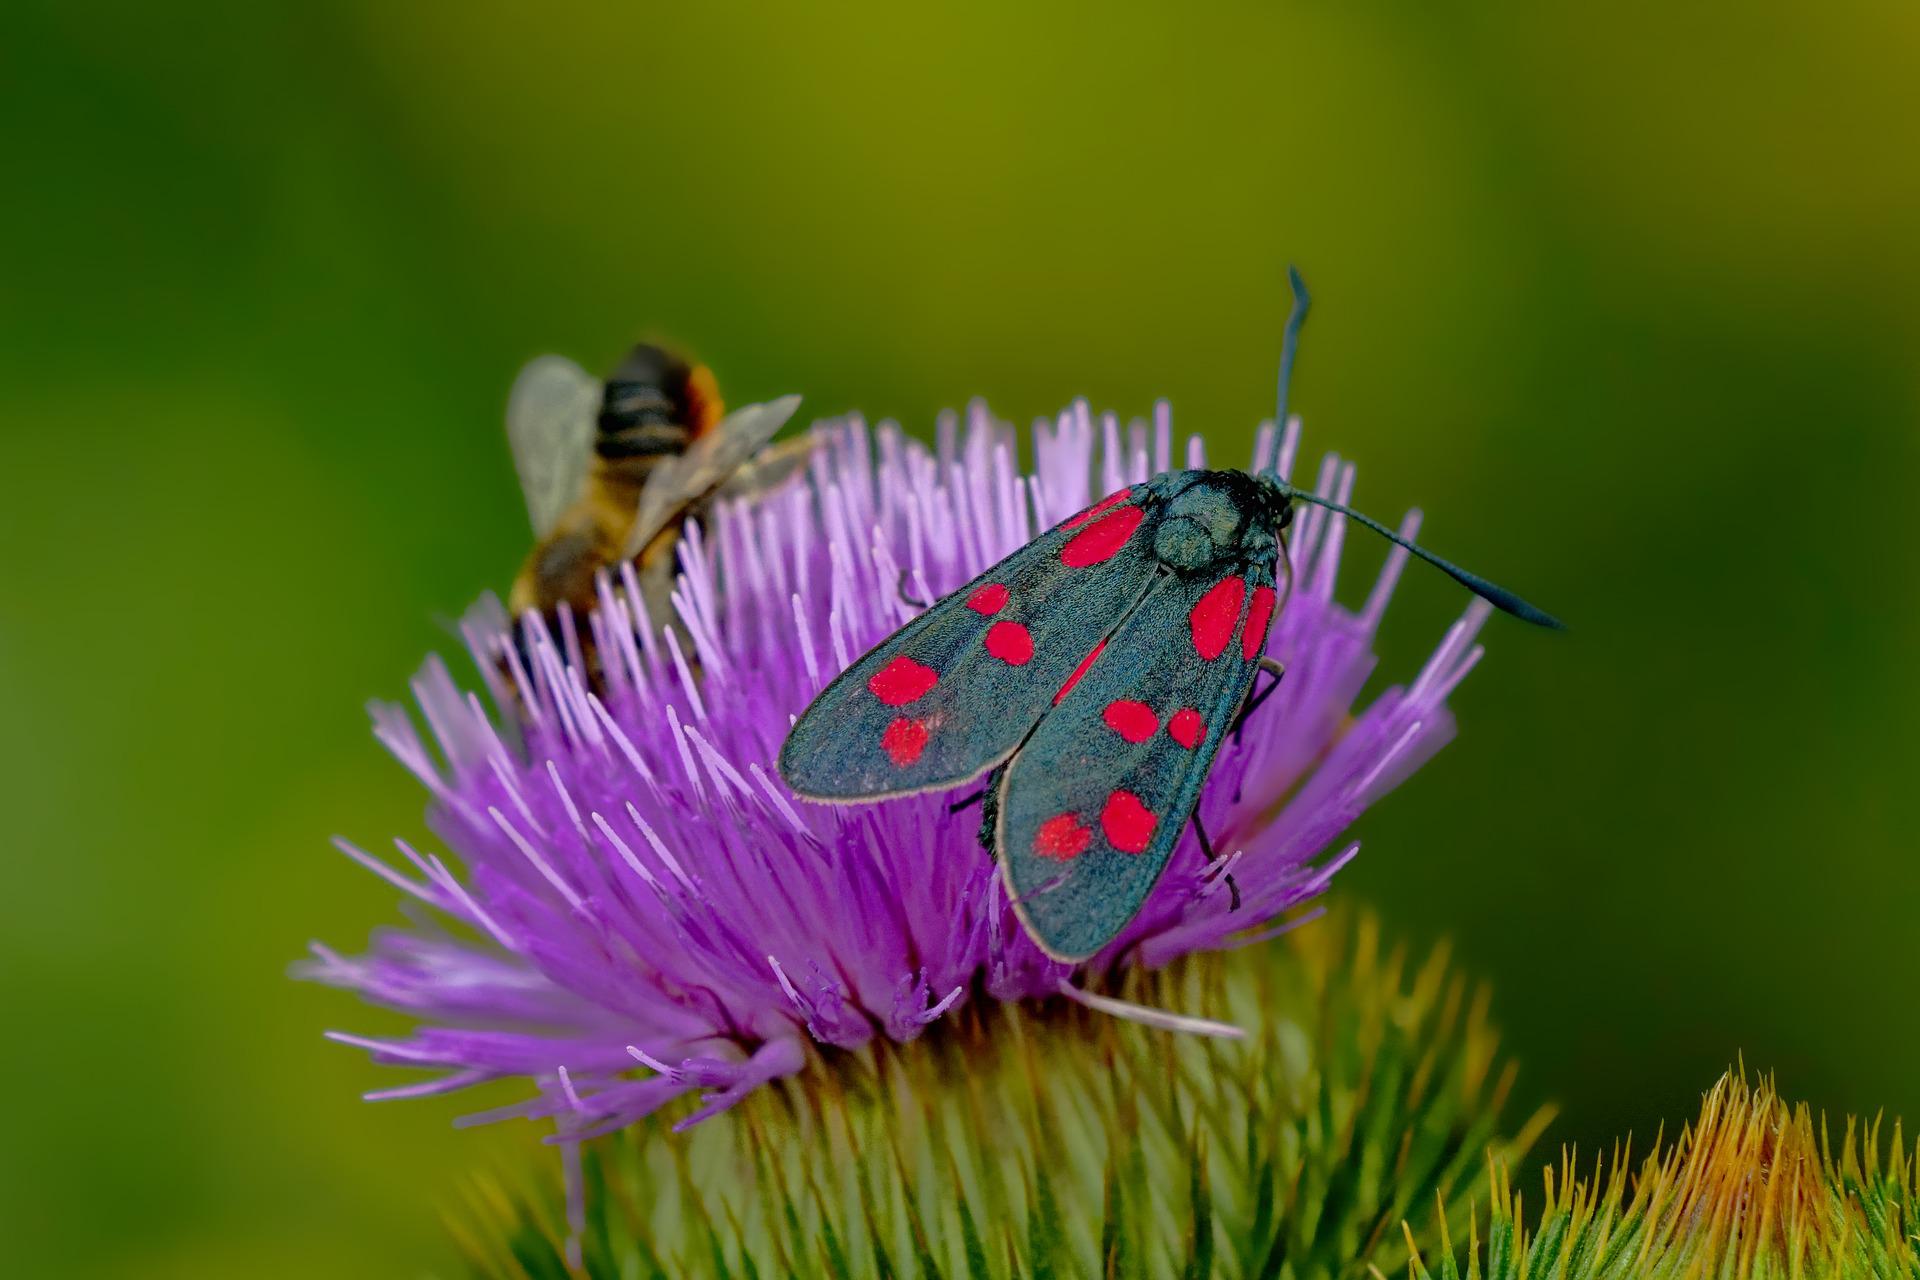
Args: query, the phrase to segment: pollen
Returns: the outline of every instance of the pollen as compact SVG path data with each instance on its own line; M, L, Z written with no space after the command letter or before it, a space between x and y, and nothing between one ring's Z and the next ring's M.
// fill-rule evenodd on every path
M1108 843L1121 852L1135 854L1144 852L1151 843L1157 821L1156 817L1133 792L1117 789L1111 792L1101 813L1100 822Z
M1108 704L1103 713L1104 724L1130 743L1142 743L1154 736L1159 726L1158 717L1147 704L1135 700L1119 699Z
M904 716L894 718L881 736L881 746L896 766L904 768L916 762L923 753L929 738L929 731L925 722Z
M976 588L965 601L968 608L984 616L990 616L1001 611L1008 602L1009 592L1007 587L998 583L989 583Z
M985 637L985 646L989 654L1012 666L1023 666L1033 658L1034 646L1028 628L1017 622L1003 620L995 623L988 630Z
M1090 567L1111 559L1128 541L1145 516L1138 506L1126 506L1105 515L1076 534L1060 551L1061 563L1070 568Z
M866 688L887 706L898 707L911 703L929 691L937 684L939 677L935 670L902 654L896 656L868 680Z
M1181 746L1189 750L1195 749L1205 738L1205 724L1199 713L1191 708L1183 708L1170 717L1168 723L1168 733Z
M1203 595L1190 612L1190 630L1195 649L1204 660L1211 661L1222 655L1231 641L1245 596L1245 583L1240 577L1228 577L1216 584Z
M1073 813L1061 813L1042 822L1036 832L1032 849L1039 856L1065 861L1076 857L1085 851L1091 841L1092 831Z

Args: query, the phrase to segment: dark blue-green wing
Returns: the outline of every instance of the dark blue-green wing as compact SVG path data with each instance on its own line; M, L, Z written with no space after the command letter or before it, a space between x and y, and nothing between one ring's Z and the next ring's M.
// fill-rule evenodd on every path
M790 732L780 752L779 770L795 793L817 800L848 802L954 787L998 764L1015 749L1111 630L1126 616L1155 577L1153 542L1159 519L1152 484L1126 489L1040 536L910 622L848 668L818 695Z
M1214 757L1253 680L1276 602L1272 566L1247 567L1225 577L1164 578L1128 617L1069 695L1040 722L1003 772L993 839L1014 908L1039 945L1057 959L1078 961L1099 952L1137 914L1183 833Z

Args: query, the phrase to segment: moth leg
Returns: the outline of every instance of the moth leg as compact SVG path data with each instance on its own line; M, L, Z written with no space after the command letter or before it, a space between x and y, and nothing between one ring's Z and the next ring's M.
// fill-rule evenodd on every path
M1191 820L1205 859L1210 864L1215 861L1215 854L1210 840L1205 831L1197 810Z
M1238 714L1232 730L1236 745L1240 742L1241 731L1246 721L1252 714L1279 686L1285 672L1284 665L1270 657L1261 656L1256 674L1265 673L1272 678L1264 688L1253 691Z
M976 798L980 800L982 808L982 822L978 836L981 846L998 859L998 851L994 844L999 813L999 788L1006 766L1002 765L989 774L985 786ZM966 803L972 803L971 797Z
M909 593L908 586L911 571L903 568L898 575L897 592L900 601L912 607L923 610L929 607L930 602L920 600Z
M1217 861L1211 842L1206 833L1196 810L1192 818L1192 824L1206 860L1211 865ZM1229 871L1223 876L1230 895L1230 910L1236 912L1241 908L1241 897L1239 887Z
M992 789L990 785L951 803L947 806L949 814L957 814L973 806L984 802Z

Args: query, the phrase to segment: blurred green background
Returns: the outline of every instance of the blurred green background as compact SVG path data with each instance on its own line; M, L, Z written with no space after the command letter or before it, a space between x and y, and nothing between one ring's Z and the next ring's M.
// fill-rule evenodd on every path
M1679 1119L1736 1053L1825 1108L1920 1113L1915 921L1920 919L1920 626L1913 502L1920 472L1920 10L1899 2L1680 11L1653 4L1444 17L1422 5L732 7L333 4L116 8L14 1L0 26L0 402L5 589L0 598L7 831L0 927L8 1136L0 1153L0 1231L13 1275L417 1276L449 1262L435 1208L501 1139L448 1128L461 1103L363 1105L357 1092L393 1080L318 1031L392 1023L282 974L311 936L351 946L395 915L394 895L326 849L333 831L370 842L418 829L422 795L367 737L362 700L393 695L466 601L508 580L527 538L498 419L518 363L551 348L604 367L641 331L671 333L708 357L735 401L799 389L817 414L856 408L927 430L936 411L979 394L1019 421L1079 396L1134 414L1162 395L1232 458L1269 402L1288 259L1302 264L1319 300L1295 391L1314 451L1334 447L1362 463L1359 500L1384 516L1424 503L1431 542L1572 620L1565 638L1491 625L1490 658L1459 696L1462 740L1365 822L1366 853L1343 881L1415 940L1447 935L1492 980L1528 1094L1565 1103L1554 1137L1595 1145ZM1437 575L1412 572L1389 619L1383 673L1408 676L1464 599ZM1381 549L1351 539L1354 599Z

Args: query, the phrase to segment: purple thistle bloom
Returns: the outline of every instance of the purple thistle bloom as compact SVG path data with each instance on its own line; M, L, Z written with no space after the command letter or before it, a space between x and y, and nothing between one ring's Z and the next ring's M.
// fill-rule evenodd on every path
M1358 848L1335 843L1352 821L1450 739L1446 698L1481 655L1473 638L1488 609L1473 603L1411 683L1352 710L1374 663L1371 640L1407 555L1396 547L1357 615L1332 602L1345 521L1322 508L1303 507L1291 536L1293 590L1267 641L1288 675L1243 733L1220 750L1199 808L1222 858L1209 866L1189 831L1136 921L1079 970L1050 960L1019 929L971 814L950 815L947 794L844 807L807 805L788 794L772 766L792 719L838 671L913 615L905 594L934 600L1100 496L1175 465L1170 415L1161 404L1152 425L1092 418L1083 402L1035 430L1035 473L1015 471L1016 432L980 407L942 420L936 449L853 418L815 427L819 447L806 479L757 500L724 503L682 541L676 629L655 631L631 573L603 587L590 625L605 691L588 692L576 632L553 636L534 618L516 647L496 603L476 610L464 629L496 712L431 659L412 687L429 736L398 706L374 708L375 734L430 791L430 824L463 867L397 842L418 880L342 841L349 856L461 926L380 930L359 959L317 945L297 972L422 1019L403 1040L333 1034L379 1061L440 1073L369 1098L435 1094L510 1075L530 1078L535 1097L470 1119L553 1116L567 1139L623 1127L694 1091L705 1095L682 1126L723 1111L763 1083L801 1071L816 1049L910 1040L965 1002L1066 996L1165 1025L1230 1032L1083 992L1084 976L1262 940L1298 921L1281 915L1318 895ZM1298 421L1261 427L1252 464L1291 472ZM1331 456L1319 468L1318 493L1347 501L1354 471ZM1187 441L1184 466L1204 466L1198 438ZM1234 911L1224 877L1230 869L1244 899Z

